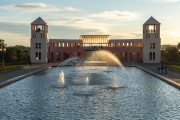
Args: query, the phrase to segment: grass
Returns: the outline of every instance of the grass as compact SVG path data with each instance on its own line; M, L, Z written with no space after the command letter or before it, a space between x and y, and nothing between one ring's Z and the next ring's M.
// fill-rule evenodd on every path
M27 69L31 68L27 65L7 65L9 66L4 66L4 69L3 66L0 66L0 73L6 73L11 72L17 70L23 69Z
M168 69L175 72L180 74L180 65L168 65Z

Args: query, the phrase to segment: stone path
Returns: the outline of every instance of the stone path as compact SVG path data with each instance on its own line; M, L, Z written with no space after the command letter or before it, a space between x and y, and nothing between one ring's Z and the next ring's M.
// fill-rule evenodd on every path
M176 73L172 71L168 70L167 74L160 74L158 71L158 67L162 66L160 65L162 64L146 64L142 63L144 64L137 64L140 66L149 70L162 76L172 80L180 84L180 74Z
M15 71L3 74L0 74L0 83L1 83L7 80L20 76L31 72L35 71L39 69L46 68L57 65L57 63L50 63L46 64L32 64L30 68L28 69L17 70Z

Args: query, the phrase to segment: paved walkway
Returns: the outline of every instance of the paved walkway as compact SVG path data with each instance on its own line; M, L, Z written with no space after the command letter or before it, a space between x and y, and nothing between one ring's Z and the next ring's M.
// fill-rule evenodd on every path
M18 76L29 73L35 71L39 69L45 68L53 66L55 66L59 63L50 63L46 64L33 64L30 69L27 69L19 70L5 74L0 74L0 83ZM152 64L136 63L123 63L124 66L135 66L137 65L144 68L156 73L172 80L180 85L180 74L176 73L172 71L168 71L168 73L166 74L160 74L158 73L158 69L156 69L162 65L160 64Z
M20 76L31 72L35 71L39 69L45 68L57 65L57 63L50 63L46 64L32 64L30 68L26 69L17 70L15 71L3 74L0 74L0 83L1 83L7 80Z
M162 66L160 65L162 64L146 64L142 63L144 64L137 64L140 66L147 69L160 75L169 79L174 80L172 81L176 82L180 84L180 74L176 73L172 71L168 70L167 74L160 74L158 71L158 67Z
M162 66L160 65L162 64L153 64L139 63L130 63L124 62L123 65L126 66L137 66L137 65L148 70L153 72L157 74L167 78L177 83L177 85L178 83L180 87L180 74L176 73L172 71L168 70L168 73L166 74L160 74L158 71L158 67Z

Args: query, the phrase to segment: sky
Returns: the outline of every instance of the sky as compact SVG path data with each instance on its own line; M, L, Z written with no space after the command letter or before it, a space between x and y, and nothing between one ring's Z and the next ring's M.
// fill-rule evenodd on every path
M23 45L26 46L30 46L31 24L34 20L40 17L49 24L49 38L56 39L78 39L80 35L89 35L106 34L111 35L111 38L116 39L130 39L136 38L134 39L142 38L142 28L144 23L152 16L161 23L161 45L166 44L177 45L180 40L180 0L0 0L0 39L4 39L7 46Z

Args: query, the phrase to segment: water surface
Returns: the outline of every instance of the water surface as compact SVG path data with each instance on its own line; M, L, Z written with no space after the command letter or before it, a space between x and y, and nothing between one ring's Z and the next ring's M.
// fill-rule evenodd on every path
M7 86L0 89L0 119L3 120L59 120L67 119L69 120L90 119L105 120L111 119L134 120L144 119L149 120L180 120L180 92L178 89L174 88L155 77L142 71L137 68L130 67L126 68L128 76L124 70L114 67L109 67L108 69L105 67L84 67L80 68L74 67L60 67L58 68L52 68L29 77ZM62 86L60 80L60 73L63 69L65 76L65 87ZM110 87L114 83L122 86L118 89L114 89ZM84 82L88 76L89 81L88 85Z

